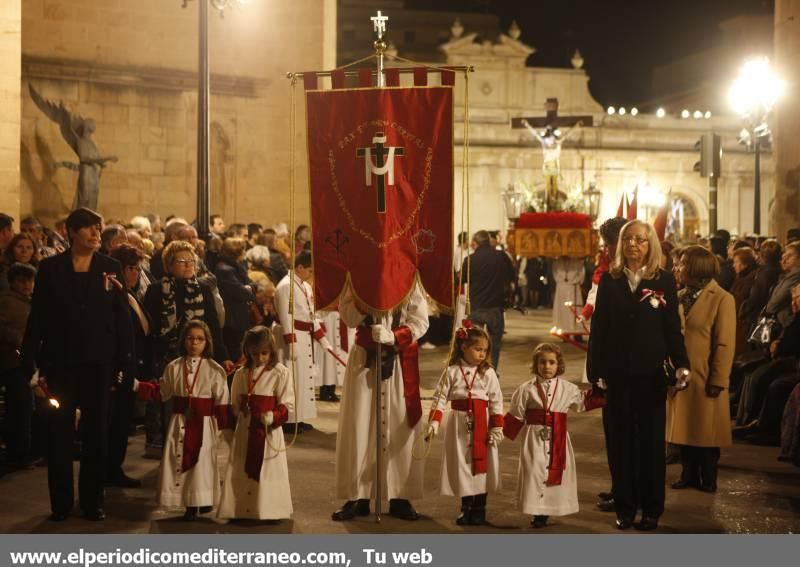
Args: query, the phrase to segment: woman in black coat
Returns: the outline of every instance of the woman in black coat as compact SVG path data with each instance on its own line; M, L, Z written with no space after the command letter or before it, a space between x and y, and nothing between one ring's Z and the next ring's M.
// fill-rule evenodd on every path
M219 260L214 270L220 294L225 305L225 324L223 330L223 335L228 353L232 360L238 360L241 356L241 344L244 334L250 327L250 321L249 306L255 299L244 262L244 258L246 247L246 241L241 238L227 238L223 243L220 253Z
M633 526L637 508L642 507L642 518L635 526L641 530L652 530L658 527L658 520L664 509L665 487L665 406L668 381L688 377L688 360L681 331L675 279L671 273L660 268L661 249L654 229L647 223L634 220L623 226L616 255L610 270L600 281L593 318L589 349L589 377L593 384L606 387L610 437L608 441L618 529L627 529ZM666 370L670 365L678 371Z

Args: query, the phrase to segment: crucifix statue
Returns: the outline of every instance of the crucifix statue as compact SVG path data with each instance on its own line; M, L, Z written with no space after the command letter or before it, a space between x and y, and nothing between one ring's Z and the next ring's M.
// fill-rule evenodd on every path
M384 132L376 132L372 140L374 147L357 148L357 157L364 158L365 172L365 186L371 187L373 174L376 178L377 213L386 213L386 207L385 186L395 186L394 175L394 158L404 156L404 148L395 146L386 146L387 138ZM374 152L375 162L373 163L372 156Z
M518 129L525 128L540 142L544 156L542 169L546 183L546 206L548 211L557 209L559 197L558 180L560 173L560 155L562 143L579 127L592 125L592 116L572 116L566 117L558 115L558 98L548 98L545 104L546 114L545 118L512 118L512 129ZM560 127L568 127L567 131L562 131Z
M114 155L106 156L100 156L92 137L97 125L91 118L84 118L67 110L62 101L58 105L45 99L29 83L29 90L34 103L46 116L59 125L62 136L78 157L78 162L61 161L53 164L54 167L64 167L78 171L78 179L76 195L73 204L73 208L86 207L93 210L97 210L101 173L107 162L115 162L119 159Z

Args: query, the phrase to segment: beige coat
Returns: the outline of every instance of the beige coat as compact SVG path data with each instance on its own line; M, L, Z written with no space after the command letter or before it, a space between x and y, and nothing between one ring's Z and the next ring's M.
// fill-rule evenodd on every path
M703 447L722 447L731 445L731 428L728 391L730 374L734 357L736 334L736 312L734 298L713 281L704 288L686 318L681 311L686 349L690 363L691 373L688 389L678 392L670 391L667 404L666 440L671 443ZM705 392L707 383L724 389L717 398L709 397Z

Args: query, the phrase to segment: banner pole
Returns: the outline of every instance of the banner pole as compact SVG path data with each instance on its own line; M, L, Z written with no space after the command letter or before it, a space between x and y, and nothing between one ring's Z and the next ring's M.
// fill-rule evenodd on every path
M383 464L382 459L383 447L382 438L384 429L382 422L383 381L382 376L382 344L377 341L376 352L375 371L376 385L375 392L376 398L375 403L376 425L376 496L375 501L376 523L381 523L382 515L382 502L383 484L382 480ZM374 42L376 61L376 85L380 88L385 87L384 70L384 52L387 48L387 44L383 37L388 19L378 11L376 16L371 18L377 38Z

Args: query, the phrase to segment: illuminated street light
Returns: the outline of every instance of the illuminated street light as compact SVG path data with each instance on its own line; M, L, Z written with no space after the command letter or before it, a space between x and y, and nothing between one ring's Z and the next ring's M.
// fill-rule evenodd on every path
M755 58L744 63L729 92L729 101L732 108L742 117L749 134L750 146L754 147L755 157L754 196L754 219L753 230L756 235L760 233L761 200L760 181L760 153L761 139L770 137L770 133L767 118L774 105L781 97L785 90L785 82L771 71L768 58Z
M712 115L710 111L706 111L704 116L706 119L710 119Z
M620 107L619 112L620 115L624 115L626 114L626 110L625 107Z
M609 106L607 110L607 112L609 115L613 115L617 112L616 111L615 107L611 106Z
M693 115L693 116L695 119L699 119L703 117L703 113L701 111L697 110L696 110Z
M664 108L658 108L656 114L658 118L663 118L666 114L666 112Z
M634 116L638 115L638 110L635 106L634 108L632 108L630 112L632 116Z
M690 113L689 110L685 109L681 112L681 117L685 119L690 117Z

